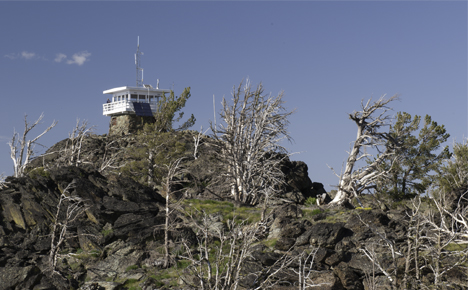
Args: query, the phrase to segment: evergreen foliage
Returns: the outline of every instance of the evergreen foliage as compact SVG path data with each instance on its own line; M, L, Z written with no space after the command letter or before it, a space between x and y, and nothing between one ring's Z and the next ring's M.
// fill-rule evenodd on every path
M398 112L396 121L390 128L390 135L394 140L398 140L399 146L396 148L395 155L387 157L384 162L380 164L380 170L385 171L389 170L389 174L379 179L377 186L378 190L388 194L395 198L411 198L418 194L424 193L434 179L434 173L444 160L450 157L450 154L448 146L441 148L442 144L447 141L450 135L446 131L444 125L440 125L436 122L428 115L424 117L422 126L420 129L421 117L416 115L413 117L409 114L405 112Z
M175 160L183 156L187 150L186 143L175 135L174 131L185 130L193 126L196 120L193 115L176 129L172 128L176 123L181 121L184 115L180 110L185 107L186 102L191 97L190 87L186 87L180 96L176 96L172 90L169 96L163 95L158 102L156 113L154 115L154 123L145 124L143 130L139 131L135 136L135 146L130 146L126 153L129 158L129 162L119 170L124 174L141 183L145 183L150 186L160 185L167 172L167 167Z
M158 102L156 114L155 112L154 116L155 120L154 127L155 132L166 132L174 130L173 125L181 120L184 116L184 112L180 112L179 111L184 107L187 101L191 95L190 91L190 87L186 87L180 96L176 97L173 91L171 91L169 97L164 94ZM193 126L196 120L193 113L190 118L177 128L176 130L185 130ZM177 111L180 114L175 118Z
M454 143L453 148L453 153L450 159L446 160L446 161L443 165L439 167L438 171L437 180L437 185L442 191L448 193L468 185L468 144L466 139L463 143Z
M157 127L153 124L146 124L143 130L136 134L135 139L135 146L130 146L126 153L129 160L126 165L121 168L122 173L143 184L147 183L149 186L160 185L167 172L167 166L176 159L184 156L187 146L183 139L177 138L177 134L170 132L158 132Z

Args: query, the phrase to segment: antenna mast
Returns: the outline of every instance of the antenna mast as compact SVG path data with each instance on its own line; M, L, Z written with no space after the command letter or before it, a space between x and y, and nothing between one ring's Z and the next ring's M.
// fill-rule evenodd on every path
M143 52L140 52L139 47L139 37L138 35L137 46L137 51L135 55L136 74L136 86L139 87L143 87L143 68L140 67L140 56L143 55Z

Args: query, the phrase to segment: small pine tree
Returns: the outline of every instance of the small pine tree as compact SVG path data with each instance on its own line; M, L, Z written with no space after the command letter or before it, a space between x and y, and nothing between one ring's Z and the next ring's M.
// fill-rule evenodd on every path
M177 134L172 132L155 132L155 126L151 124L146 124L143 130L135 134L136 141L134 145L127 148L126 153L128 157L128 163L120 169L123 174L128 176L138 182L151 186L160 185L162 180L167 173L167 165L171 164L175 160L184 156L187 150L187 144L181 139L177 138Z
M466 140L462 143L454 143L453 148L453 153L450 159L447 159L443 165L439 167L437 177L437 186L444 192L448 193L460 188L468 186L468 144Z
M422 127L420 129L421 117L416 115L413 117L409 114L405 112L398 112L396 122L390 127L390 135L393 139L398 140L399 144L394 156L389 156L380 166L382 171L389 170L389 174L382 178L377 183L377 187L380 191L388 194L396 198L411 198L418 194L424 193L434 179L433 174L445 159L450 158L449 148L446 146L441 149L442 144L451 136L446 131L444 125L439 125L428 115L425 116Z
M155 120L154 127L155 132L167 132L173 130L173 125L181 120L184 116L184 112L179 112L185 105L187 101L191 95L190 91L190 87L184 89L183 93L177 98L172 90L168 98L164 94L160 99L157 106L157 111L154 115ZM175 130L185 130L193 126L196 120L192 113L191 117L176 129ZM176 119L175 116L178 111L179 113Z

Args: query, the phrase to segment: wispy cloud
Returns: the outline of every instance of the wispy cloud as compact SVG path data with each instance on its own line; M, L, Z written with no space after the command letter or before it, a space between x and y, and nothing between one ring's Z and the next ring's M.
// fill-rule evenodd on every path
M86 51L81 51L83 52L76 53L72 55L72 59L67 60L67 64L76 64L79 66L83 65L86 61L88 61L90 56L92 54Z
M18 58L18 54L13 53L9 53L11 54L4 55L4 57L14 60L14 59Z
M91 55L88 51L81 51L73 54L69 59L66 54L62 53L57 53L53 61L59 63L63 62L70 65L77 64L75 65L81 66L88 61ZM36 59L49 60L43 57L39 57L35 52L22 51L21 53L10 53L3 56L12 60L21 59L29 60Z
M21 54L21 58L28 59L26 60L32 59L37 55L33 52L31 52L23 51Z
M36 58L36 53L33 52L23 51L20 53L11 53L3 56L12 60L20 58L28 60Z
M55 57L54 61L59 63L66 59L67 56L66 55L62 53L58 53L56 56L56 59Z

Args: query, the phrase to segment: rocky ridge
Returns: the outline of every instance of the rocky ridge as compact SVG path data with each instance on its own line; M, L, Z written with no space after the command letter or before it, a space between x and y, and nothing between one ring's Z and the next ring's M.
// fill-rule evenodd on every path
M43 158L38 157L26 176L19 178L7 177L7 188L0 190L0 289L166 289L192 289L183 281L191 276L184 272L184 264L177 264L173 272L163 268L161 247L164 237L163 225L165 200L158 190L139 183L132 179L106 170L99 170L108 141L102 135L87 139L81 163L77 166L67 166L59 161L60 155L50 154ZM240 283L240 288L249 289L256 283L249 274L272 266L285 255L292 258L301 256L304 252L315 252L309 279L317 286L309 289L369 289L368 278L372 276L379 289L391 289L391 283L382 270L375 267L360 249L374 240L376 258L390 262L388 249L381 242L380 234L384 233L387 238L402 247L408 223L407 208L389 209L372 200L364 201L371 207L364 209L328 209L314 205L304 206L304 200L324 193L323 186L310 180L307 173L307 165L302 162L287 161L284 168L287 178L287 183L281 203L271 204L268 221L264 226L264 234L250 249ZM194 173L185 175L186 195L190 198L201 200L220 199L223 195L223 185L207 186L214 173L210 173L210 160L207 153L205 158L191 159L187 165ZM74 222L69 224L67 237L60 246L55 267L51 266L50 253L54 242L51 234L54 224L65 221L63 214L56 217L59 200L64 196L79 196L85 203L84 212ZM195 246L200 241L198 232L182 214L173 218L178 220L179 226L170 232L171 245L176 249L176 241L184 240ZM299 264L296 259L282 271L275 289L297 289ZM458 281L464 276L454 269L450 274L452 289L464 289ZM131 144L131 139L112 139L123 146ZM51 148L49 152L59 152L65 141ZM404 269L404 259L398 259L398 272ZM218 223L224 219L215 214L209 214ZM247 206L235 204L239 211Z

